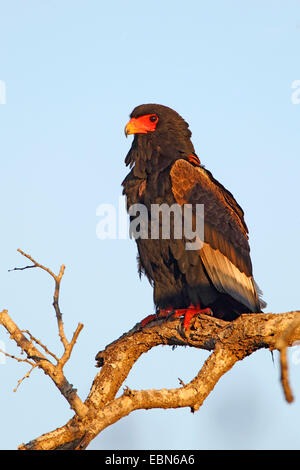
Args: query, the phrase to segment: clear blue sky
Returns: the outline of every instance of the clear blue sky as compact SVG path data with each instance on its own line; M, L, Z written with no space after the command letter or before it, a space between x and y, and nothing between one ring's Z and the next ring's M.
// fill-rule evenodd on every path
M204 164L235 196L244 209L249 230L255 276L268 303L267 312L284 312L299 308L299 243L300 105L292 104L292 83L300 78L299 56L300 42L300 1L200 1L154 0L150 1L22 1L0 1L0 79L6 83L6 105L0 105L1 209L2 223L0 257L1 309L6 307L18 326L28 329L56 352L61 351L51 304L54 283L45 273L34 270L8 273L8 269L26 263L16 251L20 247L54 270L64 263L67 269L62 283L61 304L67 333L71 335L79 321L85 324L65 374L84 400L95 374L94 357L98 351L153 311L152 290L145 279L140 281L137 274L135 242L130 240L100 240L96 238L97 208L102 203L117 203L121 192L120 184L127 172L123 161L132 141L125 138L123 130L132 109L140 103L157 102L174 108L189 122L196 151ZM300 366L290 353L291 380L296 400L291 406L285 403L281 388L276 354L274 366L268 350L262 350L238 364L223 378L198 412L192 415L188 409L142 411L136 412L107 429L90 445L90 449L224 449L299 448ZM11 449L65 423L73 413L47 377L36 369L14 394L13 389L29 367L8 359L1 366L1 448ZM125 384L132 388L178 387L178 376L186 383L197 373L208 353L189 349L160 347L145 355L134 367ZM2 328L0 335L8 353L18 353Z

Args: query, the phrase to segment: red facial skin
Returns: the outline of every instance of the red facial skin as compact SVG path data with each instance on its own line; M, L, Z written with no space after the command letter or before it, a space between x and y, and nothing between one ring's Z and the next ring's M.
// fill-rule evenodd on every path
M155 114L147 114L149 115L144 115L137 118L131 118L125 128L125 134L126 136L132 134L141 133L145 134L149 132L154 132L156 128L158 121L158 116Z

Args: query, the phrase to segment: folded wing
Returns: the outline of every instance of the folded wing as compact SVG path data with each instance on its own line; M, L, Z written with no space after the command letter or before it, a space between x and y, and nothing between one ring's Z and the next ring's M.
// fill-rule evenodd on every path
M253 278L248 239L248 230L244 220L244 213L230 192L225 189L212 175L209 171L200 166L193 166L189 162L180 159L175 162L170 172L173 194L177 203L181 205L188 204L204 204L204 243L201 249L189 252L186 256L185 265L185 272L187 281L196 284L197 280L193 274L194 267L201 261L211 282L220 293L227 294L253 312L259 312L265 306L260 298L260 292Z

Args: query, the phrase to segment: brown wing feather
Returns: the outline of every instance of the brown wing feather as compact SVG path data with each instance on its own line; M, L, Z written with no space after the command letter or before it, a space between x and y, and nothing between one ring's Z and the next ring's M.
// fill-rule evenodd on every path
M204 243L202 248L192 254L195 257L200 258L211 281L219 292L226 293L242 304L248 307L251 311L255 312L261 309L260 301L252 274L252 268L248 238L248 230L244 220L244 213L230 192L214 179L210 172L201 167L195 167L184 160L177 160L171 169L172 191L176 201L181 205L186 204L204 204L205 229L204 234Z

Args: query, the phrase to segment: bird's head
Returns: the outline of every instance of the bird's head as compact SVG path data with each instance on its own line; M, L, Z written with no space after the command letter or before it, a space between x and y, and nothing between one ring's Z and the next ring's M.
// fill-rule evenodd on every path
M125 162L131 166L135 163L135 173L141 177L158 167L166 167L173 161L179 158L185 158L190 154L194 152L194 148L190 138L191 132L187 123L178 113L169 107L157 104L142 104L134 109L130 115L130 119L125 128L125 133L126 137L134 133L134 139L130 150L126 158Z
M125 133L126 137L131 134L139 134L156 136L164 136L168 133L177 133L184 138L191 138L191 133L188 127L188 125L178 113L169 107L157 104L144 104L137 107L131 112L130 119L125 128Z

